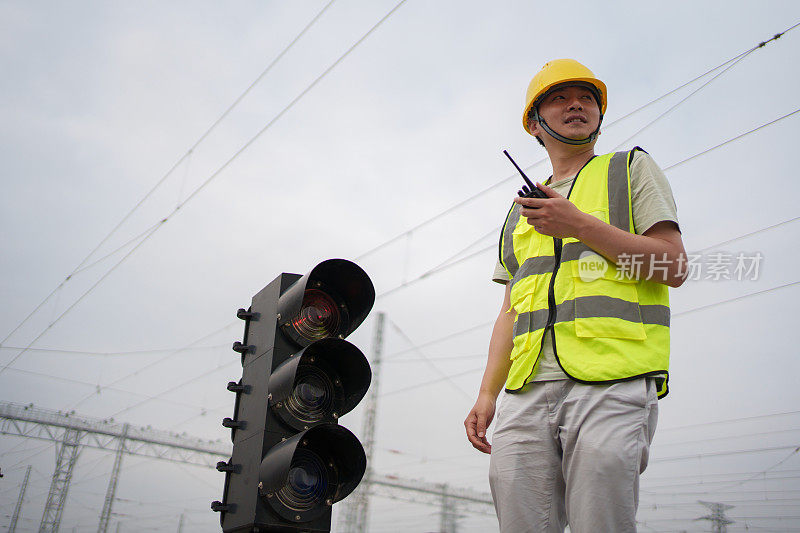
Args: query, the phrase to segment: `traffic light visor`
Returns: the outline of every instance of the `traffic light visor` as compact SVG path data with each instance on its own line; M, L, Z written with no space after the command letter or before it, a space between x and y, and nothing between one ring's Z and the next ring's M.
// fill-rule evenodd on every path
M279 365L271 375L269 384L270 406L282 421L295 429L302 430L323 422L335 422L341 416L351 411L361 400L368 390L372 375L368 361L362 352L351 343L337 338L328 338L313 343Z
M259 494L278 514L293 522L304 522L312 520L329 510L331 506L351 493L362 479L366 468L366 458L360 442L348 429L334 424L322 424L298 434L277 445L269 451L262 461L259 473Z
M299 346L306 346L320 339L331 337L344 338L354 331L363 321L372 307L375 297L374 287L367 274L356 264L343 259L330 259L319 264L299 279L281 296L278 308L279 312L279 323L283 331Z

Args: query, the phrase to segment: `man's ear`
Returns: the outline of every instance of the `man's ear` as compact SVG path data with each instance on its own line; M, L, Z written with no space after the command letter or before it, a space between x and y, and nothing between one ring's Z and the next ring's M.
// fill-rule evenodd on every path
M541 133L541 129L538 121L529 118L528 123L528 127L529 131L533 136L537 136Z

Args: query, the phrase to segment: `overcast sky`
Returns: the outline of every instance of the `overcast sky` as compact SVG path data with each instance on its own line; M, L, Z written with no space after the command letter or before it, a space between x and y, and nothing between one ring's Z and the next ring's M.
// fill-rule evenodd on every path
M0 2L0 275L0 399L225 441L229 434L218 422L232 413L232 396L224 386L241 375L237 356L228 347L243 334L234 312L281 272L303 273L328 257L354 258L371 275L379 296L373 314L350 339L369 354L376 311L387 313L374 471L487 492L487 458L469 446L461 424L477 393L491 327L502 300L502 287L490 281L500 226L520 181L501 152L505 148L526 168L546 155L520 125L526 83L547 60L568 56L584 62L609 86L609 105L598 153L641 145L668 171L687 249L700 251L707 268L715 253L762 257L757 279L691 281L672 293L673 339L670 396L660 403L659 428L643 486L640 519L648 532L710 529L693 520L706 512L697 500L730 502L731 531L800 529L800 460L790 447L800 445L800 423L795 308L798 255L798 182L794 161L800 112L674 168L670 166L797 110L799 28L748 55L725 72L720 69L627 118L620 118L799 22L800 5L793 1L643 2L407 1L329 72L330 66L396 5L396 1L337 0L199 145L198 140L328 2ZM122 531L175 531L182 512L193 531L219 530L209 501L222 498L222 476L213 470L126 456L114 510ZM54 466L54 443L3 436L0 440L0 527L7 527L27 464L34 468L18 531L37 531ZM95 531L113 461L112 454L87 449L79 459L63 516L62 531ZM437 507L373 498L370 532L435 531L440 523ZM496 531L495 519L489 508L462 514L460 531ZM362 430L360 408L341 422L358 434ZM115 227L163 177L163 183L106 239ZM444 262L469 257L456 265L418 279ZM550 169L542 162L528 174L544 180Z

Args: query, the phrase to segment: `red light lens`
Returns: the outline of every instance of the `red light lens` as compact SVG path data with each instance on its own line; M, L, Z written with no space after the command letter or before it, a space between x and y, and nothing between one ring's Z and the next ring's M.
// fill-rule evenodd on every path
M292 326L299 335L308 340L313 341L337 335L340 327L341 317L339 309L333 298L325 292L315 289L308 289L305 293L300 313L292 321Z

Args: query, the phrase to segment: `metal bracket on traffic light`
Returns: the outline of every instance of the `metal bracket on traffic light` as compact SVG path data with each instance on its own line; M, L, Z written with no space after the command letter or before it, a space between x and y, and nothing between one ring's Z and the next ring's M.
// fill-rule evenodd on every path
M236 421L228 417L227 417L222 420L222 425L227 428L234 429L244 429L246 426L246 422L242 421Z
M230 472L241 473L241 465L233 464L230 461L228 462L221 461L216 464L216 470L222 472Z
M256 348L255 346L251 345L245 345L239 341L235 341L232 346L233 351L238 353L244 355L248 353L254 353Z
M211 504L211 510L215 512L224 512L233 511L237 508L235 504L224 504L219 501L213 501Z
M248 321L251 320L255 321L259 319L260 315L259 313L255 313L249 310L245 310L243 307L237 310L236 316L240 319Z
M241 382L236 382L232 381L227 384L227 390L236 393L242 392L246 393L249 391L249 387L242 385Z

